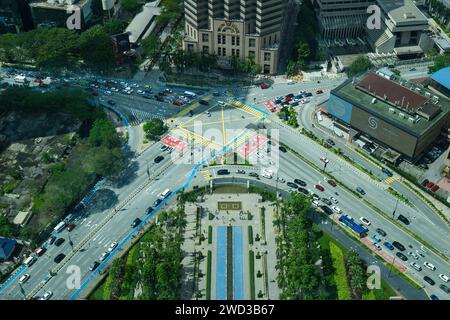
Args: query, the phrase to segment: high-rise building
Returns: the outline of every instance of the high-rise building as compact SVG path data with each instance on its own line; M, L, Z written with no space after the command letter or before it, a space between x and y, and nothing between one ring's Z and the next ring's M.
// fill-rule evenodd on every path
M30 8L26 0L0 0L0 33L14 33L22 31L27 31L33 28L33 23Z
M276 74L279 52L278 46L287 22L285 18L289 6L293 5L293 1L289 0L184 0L185 12L185 37L183 41L183 50L208 53L217 55L219 66L230 69L233 56L243 61L249 57L254 57L255 63L260 64L262 68L261 73Z

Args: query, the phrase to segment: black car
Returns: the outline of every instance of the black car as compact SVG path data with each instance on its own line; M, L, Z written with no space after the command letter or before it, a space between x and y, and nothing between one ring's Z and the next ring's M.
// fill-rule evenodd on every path
M65 254L61 253L59 254L54 258L54 262L56 263L60 263L65 257Z
M384 173L390 177L394 176L393 175L393 173L389 170L387 168L383 168L382 171Z
M199 103L203 105L207 105L210 103L207 101L202 99L198 101L200 102Z
M226 175L230 174L230 171L227 169L221 169L217 171L217 174L220 175Z
M427 276L426 276L422 279L431 285L433 286L435 283L435 281L429 277Z
M393 241L392 244L394 247L401 251L405 251L405 247L400 243L396 241Z
M298 191L305 194L306 195L310 194L309 193L309 191L307 189L300 187L299 186Z
M57 238L55 237L57 236L51 236L48 241L48 244L51 245L54 243Z
M66 241L65 240L64 238L60 238L56 240L55 243L56 246L59 246Z
M94 261L89 267L90 272L91 271L94 271L100 264L98 261Z
M154 207L157 207L162 201L162 200L158 198L158 200L157 198L153 204Z
M149 214L154 210L153 207L152 208L151 206L146 209L146 214Z
M425 179L422 183L421 182L422 186L426 187L427 183L428 185L429 180L427 179Z
M410 221L404 216L400 214L397 219L404 223L405 225L409 225L410 223Z
M249 176L253 177L258 178L259 176L257 173L253 172L249 172Z
M405 261L409 260L408 259L403 253L399 252L397 252L396 255L398 257L402 260Z
M157 156L154 160L155 163L157 163L161 162L164 158L163 156Z
M142 222L141 219L137 218L132 222L131 227L134 228L140 224Z
M154 95L154 98L158 101L163 102L164 100L164 98L162 96L158 95Z
M386 235L387 237L387 233L382 229L378 228L376 230L379 235L380 233L380 235L385 237Z
M294 94L292 93L290 93L285 96L291 98L294 97Z
M333 214L333 210L329 207L324 205L320 207L325 213L329 215Z
M304 96L307 97L311 97L312 95L312 93L308 92L304 93Z
M449 289L446 285L442 284L439 286L439 288L448 294L450 293L450 287Z
M358 192L362 195L365 195L366 194L364 190L360 187L357 187L356 190Z
M279 146L279 150L285 153L286 151L287 153L287 149L285 147L281 146Z
M335 142L333 140L329 139L326 140L326 141L329 145L334 146L335 146Z
M298 185L292 182L287 182L287 186L292 187L290 188L298 189Z
M307 185L306 182L305 182L302 180L298 179L294 179L294 182L299 185L304 187L305 186Z
M327 198L323 198L321 199L322 201L323 202L328 205L332 205L332 202Z

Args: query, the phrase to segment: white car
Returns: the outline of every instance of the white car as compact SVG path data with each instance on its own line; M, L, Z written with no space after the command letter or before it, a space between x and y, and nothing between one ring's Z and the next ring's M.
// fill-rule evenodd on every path
M363 217L362 216L359 220L364 224L367 226L370 226L371 224L371 223L367 218Z
M117 242L113 242L108 248L108 250L107 248L108 252L112 252L117 246L118 244Z
M410 262L410 264L415 270L420 271L423 269L415 262Z
M424 266L433 271L436 270L436 267L432 264L428 262L425 261L423 264Z
M342 212L342 211L339 207L335 206L332 206L332 210L339 214L343 213Z
M319 201L315 200L312 201L312 205L314 205L316 207L320 206L319 205Z
M330 197L330 199L333 203L337 204L338 202L339 201L335 198L334 197Z
M22 276L19 278L19 284L24 284L30 277L30 275L28 274L26 274Z
M416 259L419 259L419 257L416 253L410 252L408 252L408 256L409 255Z
M142 90L137 90L137 93L142 95L146 93Z
M273 172L270 170L265 168L265 169L262 170L261 175L266 178L271 179L273 175Z
M107 252L104 252L99 258L100 261L104 261L109 255L111 253Z
M104 94L108 95L112 95L112 92L108 90L104 92L106 93Z
M38 300L48 300L52 297L53 293L52 291L48 291L44 293L44 295Z
M382 250L381 246L377 243L374 243L374 247L379 251L380 250Z
M439 274L439 278L443 281L445 282L449 282L450 278L446 275L442 274Z

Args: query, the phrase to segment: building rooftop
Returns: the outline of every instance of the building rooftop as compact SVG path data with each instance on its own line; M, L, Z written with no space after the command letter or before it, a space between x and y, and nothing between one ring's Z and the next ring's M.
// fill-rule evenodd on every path
M420 87L420 92L412 91L419 87L406 82L398 83L394 81L386 79L372 72L368 72L356 81L348 80L331 92L337 96L366 111L379 117L391 123L405 131L415 136L420 136L450 112L450 100L436 96L430 92Z
M137 14L128 26L125 31L129 33L129 37L130 43L135 43L144 38L151 32L150 27L154 22L155 16L159 15L161 10L158 6L161 0L155 0L157 1L150 2L145 4L141 12Z
M16 243L16 241L11 239L5 238L0 238L0 259L8 259L13 251L15 247Z
M431 77L431 79L437 82L446 88L450 90L450 66L442 69L441 69L433 74Z
M410 22L427 24L427 19L425 16L416 6L411 0L381 0L376 2L382 9L385 13L386 12L393 22L398 26L412 24Z

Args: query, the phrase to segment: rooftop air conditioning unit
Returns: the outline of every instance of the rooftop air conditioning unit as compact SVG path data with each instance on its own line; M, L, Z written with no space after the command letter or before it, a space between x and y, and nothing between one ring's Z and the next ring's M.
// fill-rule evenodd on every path
M395 108L390 107L389 110L389 112L395 114L396 110L395 112Z
M401 112L399 114L400 119L401 118L405 118L405 114Z

